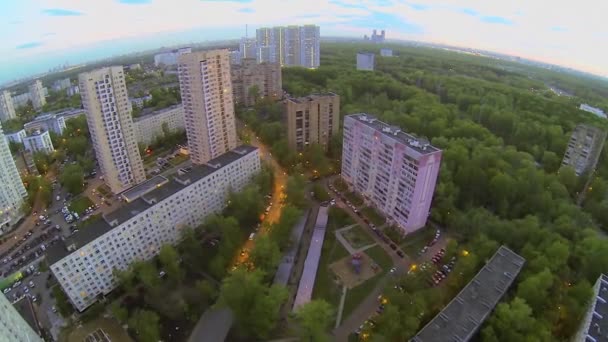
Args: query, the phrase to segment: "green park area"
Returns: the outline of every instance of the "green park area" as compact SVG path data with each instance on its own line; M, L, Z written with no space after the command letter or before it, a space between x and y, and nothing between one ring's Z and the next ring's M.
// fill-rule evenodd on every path
M381 226L385 223L385 219L375 208L371 207L366 207L362 209L361 208L361 213L372 223L377 226Z
M87 208L88 208L94 204L92 200L87 196L86 195L82 195L72 200L69 206L70 211L75 212L79 215L83 215L83 214Z
M347 230L341 231L342 236L345 238L354 249L358 249L369 245L374 243L374 241L367 232L365 232L361 226L357 225Z

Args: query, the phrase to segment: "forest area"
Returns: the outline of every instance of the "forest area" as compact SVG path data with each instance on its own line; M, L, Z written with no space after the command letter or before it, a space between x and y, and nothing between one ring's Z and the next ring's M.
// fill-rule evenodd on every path
M530 67L519 67L514 63L432 49L392 46L398 57L377 57L375 72L355 71L355 55L358 50L379 51L379 46L344 44L322 44L321 68L315 69L283 68L283 87L290 95L301 96L314 92L331 91L341 95L341 115L366 112L419 137L424 137L443 150L443 160L432 206L431 219L457 238L457 245L470 251L469 257L455 268L455 275L446 282L448 292L412 284L403 292L390 293L391 301L378 323L373 341L402 341L411 337L434 316L475 274L500 245L505 245L526 259L524 268L507 294L481 329L480 341L568 341L575 332L591 298L592 286L608 264L608 242L603 231L608 230L608 155L604 148L596 171L577 177L571 167L560 166L571 133L577 124L586 123L607 130L607 121L577 109L579 104L587 101L596 103L600 93L608 89L604 82L601 89L586 89L584 81L568 75L526 72ZM559 97L547 87L547 83L560 86L560 82L582 97ZM262 121L260 131L272 131L273 122ZM585 200L579 207L575 200L582 191L586 192ZM589 187L584 189L588 177L593 177Z

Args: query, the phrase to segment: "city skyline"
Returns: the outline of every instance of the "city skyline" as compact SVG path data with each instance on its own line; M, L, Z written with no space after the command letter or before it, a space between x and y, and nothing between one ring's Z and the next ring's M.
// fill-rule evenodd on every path
M0 68L0 83L42 72L66 62L74 64L150 48L208 40L237 39L245 35L245 24L249 24L249 36L254 37L256 27L293 24L315 24L321 26L322 36L341 36L362 37L374 28L386 30L388 39L416 40L489 50L571 67L605 76L608 69L607 51L595 43L608 35L608 29L602 29L600 5L589 1L552 5L549 11L544 1L497 3L488 4L478 0L460 0L456 3L446 5L437 0L429 0L418 3L392 0L370 1L332 0L316 3L294 1L287 6L275 0L245 0L223 1L184 0L178 7L166 0L127 0L84 3L68 0L53 0L44 4L22 3L2 3L0 9L12 18L0 24L4 45L0 48L6 61ZM104 26L105 13L112 13L113 25ZM582 8L592 9L583 16L571 16ZM281 6L281 18L277 19L272 9ZM97 30L103 24L105 30Z

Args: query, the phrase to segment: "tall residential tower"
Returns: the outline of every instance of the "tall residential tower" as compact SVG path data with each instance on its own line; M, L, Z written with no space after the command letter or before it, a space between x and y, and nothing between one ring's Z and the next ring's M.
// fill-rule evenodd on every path
M403 234L409 234L423 227L427 220L440 166L442 151L432 146L428 142L401 131L398 127L388 125L367 114L355 114L344 117L343 131L342 178L356 191L362 194L366 202L371 204L384 214L392 222L397 224L401 229Z
M332 136L339 132L340 109L340 100L339 96L333 93L327 93L325 94L313 94L305 97L297 98L289 98L284 101L284 108L285 120L287 124L288 142L290 148L296 150L301 151L311 144L319 144L323 146L327 149Z
M28 88L29 92L29 97L32 102L33 107L37 110L40 110L46 104L46 100L44 92L44 88L40 80L36 80L34 83L30 84Z
M210 50L197 52L181 55L178 60L178 71L184 114L184 121L192 162L196 164L203 164L212 159L235 148L237 143L230 63L228 50Z
M5 90L0 93L0 121L2 122L16 118L16 114L14 105L12 97L10 91Z
M16 309L7 299L4 295L0 295L0 309L2 313L0 316L0 341L21 342L42 342L43 340L36 333L23 317L19 313Z
M278 63L268 63L266 62L258 64L255 59L245 58L240 65L233 65L231 70L233 91L234 95L234 101L238 104L242 104L246 106L251 106L255 104L256 99L252 89L257 88L257 96L261 98L270 98L274 100L278 100L283 96L281 68Z
M27 193L18 172L15 162L12 157L7 140L2 132L0 127L0 212L0 233L4 233L4 229L13 225L22 217L21 208L23 200Z
M132 108L128 97L123 68L119 66L112 66L99 69L79 75L79 87L93 145L105 181L113 193L119 193L145 180L146 178L141 157L138 150L132 116Z
M256 36L260 62L274 62L279 63L283 66L299 66L309 68L317 68L320 64L320 27L315 25L307 25L301 26L292 25L284 27L261 28L256 31Z

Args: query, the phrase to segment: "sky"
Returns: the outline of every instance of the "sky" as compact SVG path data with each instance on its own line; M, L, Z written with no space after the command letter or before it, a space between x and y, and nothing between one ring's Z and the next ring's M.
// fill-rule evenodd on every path
M423 41L489 50L571 67L608 77L608 27L605 23L605 16L608 11L608 1L602 0L413 0L190 0L0 0L0 83L46 71L50 68L66 63L75 64L134 51L209 40L235 39L245 35L245 23L249 28L249 36L254 36L256 27L293 24L316 24L320 26L322 36L343 36L360 37L374 29L385 29L387 38Z

